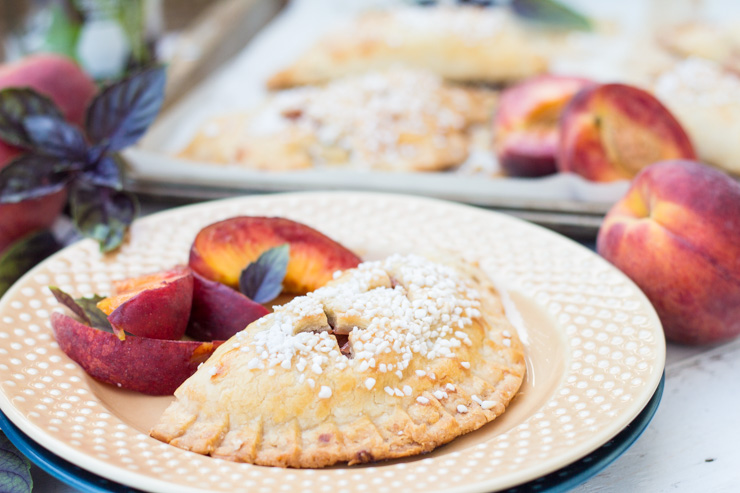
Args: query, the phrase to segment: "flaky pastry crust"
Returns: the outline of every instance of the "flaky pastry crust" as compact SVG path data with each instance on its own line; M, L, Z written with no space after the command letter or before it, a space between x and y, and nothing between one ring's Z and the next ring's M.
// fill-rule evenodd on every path
M277 171L305 169L315 167L346 167L391 171L439 171L458 165L467 158L470 144L469 128L473 125L486 123L491 117L496 99L495 91L451 86L432 73L403 69L358 75L334 81L323 87L303 87L274 94L261 106L250 112L221 116L206 122L179 156L186 159L212 163L235 164L251 169Z
M268 87L275 89L300 85L321 83L344 76L375 70L382 70L399 65L431 71L451 81L464 82L504 83L518 80L544 72L547 67L546 60L536 49L528 34L513 16L503 9L484 9L464 7L442 7L428 8L410 7L384 11L368 12L351 22L328 34L290 66L282 70L269 79Z
M447 267L417 256L393 256L381 262L367 262L340 275L336 280L314 292L294 300L254 323L225 343L175 394L177 400L171 404L151 433L155 438L194 452L229 460L284 467L322 467L344 462L352 464L409 456L429 451L465 433L478 429L501 414L518 390L526 373L522 346L513 327L506 318L498 294L482 272L470 266ZM342 347L342 334L347 334L348 344Z

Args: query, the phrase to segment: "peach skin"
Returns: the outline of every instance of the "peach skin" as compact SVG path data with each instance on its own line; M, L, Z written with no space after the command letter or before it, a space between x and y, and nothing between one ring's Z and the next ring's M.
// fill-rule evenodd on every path
M613 206L606 217L597 237L597 250L602 256L624 272L643 290L658 312L668 339L685 344L703 344L723 341L740 335L740 184L721 171L694 161L671 160L653 164L637 175L625 197Z
M556 157L558 149L560 129L558 123L563 108L578 91L593 84L590 80L582 78L551 75L544 75L533 78L504 90L501 95L497 112L493 122L494 136L494 149L502 168L509 176L526 177L535 177L556 173Z
M253 321L269 313L267 309L262 305L253 301L243 294L223 284L206 279L193 271L193 295L192 306L186 334L193 339L203 341L226 340L249 325Z
M604 84L584 89L574 96L563 112L561 119L561 130L557 163L559 171L576 173L591 181L612 181L633 178L642 168L659 161L673 159L696 159L695 150L685 131L671 113L652 95L638 88L622 84Z
M165 271L113 283L116 293L97 303L98 308L106 314L117 336L123 340L126 332L142 337L149 338L177 340L183 336L187 328L193 300L193 275L189 268L180 266Z
M206 360L223 341L206 342L153 339L143 337L131 336L122 341L113 334L87 326L72 318L61 313L53 312L51 316L51 326L59 347L91 376L100 381L123 388L153 395L171 395L188 378L195 372L200 364Z
M241 216L229 219L209 225L198 233L191 248L189 264L193 271L208 279L237 288L241 272L250 263L256 261L263 252L273 247L286 243L290 244L290 257L283 285L284 293L303 294L322 286L331 279L335 271L356 267L361 261L359 257L338 243L312 228L297 222L282 218Z

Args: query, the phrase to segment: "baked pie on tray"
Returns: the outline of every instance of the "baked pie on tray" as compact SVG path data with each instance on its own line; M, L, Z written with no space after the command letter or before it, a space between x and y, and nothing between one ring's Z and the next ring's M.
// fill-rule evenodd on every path
M179 156L184 159L221 164L233 164L255 170L284 171L344 166L356 169L392 171L441 171L459 165L468 157L472 137L471 128L476 125L485 125L491 118L497 97L493 90L450 85L434 73L397 68L341 78L320 87L309 86L278 92L270 96L264 104L250 111L218 116L205 122Z
M340 463L354 464L401 457L427 452L485 424L502 414L522 383L526 369L521 342L505 315L498 293L480 270L466 263L443 264L418 256L394 255L382 261L366 262L354 269L338 272L329 284L276 308L272 313L256 321L222 345L206 363L174 393L176 398L150 433L154 437L181 448L224 459L263 465L290 467L322 467Z
M507 10L498 8L486 9L457 6L442 6L433 8L408 7L367 12L331 30L297 59L294 63L273 75L267 82L271 89L281 89L298 85L319 84L342 77L399 66L430 71L450 81L494 84L509 83L545 72L548 64L539 45L541 34L527 27Z

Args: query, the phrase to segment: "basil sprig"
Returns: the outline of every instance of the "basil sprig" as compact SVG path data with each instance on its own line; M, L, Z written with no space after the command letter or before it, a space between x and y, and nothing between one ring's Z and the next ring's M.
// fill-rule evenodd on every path
M49 195L67 188L74 224L81 233L98 241L102 251L107 252L117 248L123 240L126 231L136 215L137 205L134 196L122 190L123 180L123 164L117 152L139 141L157 115L163 102L166 77L164 67L158 66L137 72L102 89L89 105L83 130L65 121L60 111L51 100L28 88L8 88L0 91L0 140L28 151L15 159L0 171L0 203L13 203Z

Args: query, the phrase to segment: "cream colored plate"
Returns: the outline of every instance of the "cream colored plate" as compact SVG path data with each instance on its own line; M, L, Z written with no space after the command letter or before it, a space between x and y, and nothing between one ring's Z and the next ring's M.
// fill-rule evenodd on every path
M659 382L664 365L665 345L659 320L646 298L625 276L590 251L554 233L497 213L435 200L382 194L328 192L247 197L192 206L160 213L136 222L129 242L115 256L103 257L92 241L83 241L63 250L28 273L0 301L0 409L27 435L63 458L107 478L141 489L161 491L325 491L329 492L462 491L489 491L515 485L551 472L595 450L624 428L648 402ZM144 396L93 381L56 346L48 321L50 312L59 307L45 286L51 284L78 295L110 292L110 281L150 272L187 261L189 248L197 230L211 222L237 215L283 216L312 225L370 260L395 252L453 251L480 262L486 270L510 289L511 297L528 328L520 334L526 347L528 375L521 391L502 418L425 456L360 467L340 467L322 470L288 470L232 463L190 453L154 440L146 434L172 398Z

